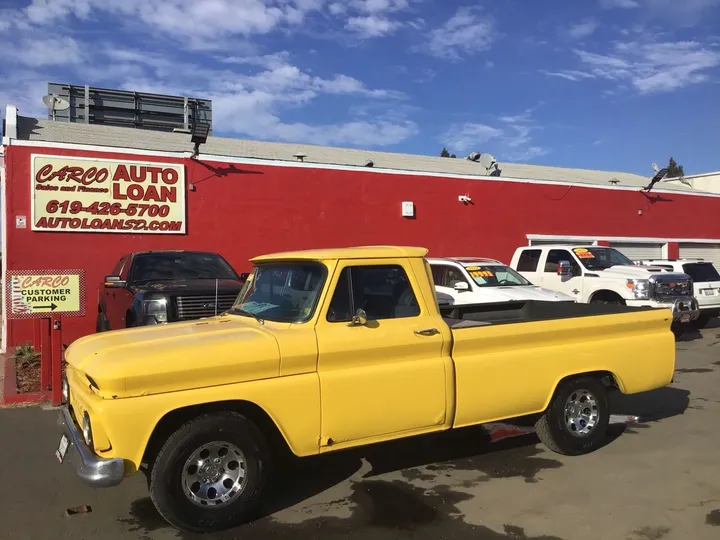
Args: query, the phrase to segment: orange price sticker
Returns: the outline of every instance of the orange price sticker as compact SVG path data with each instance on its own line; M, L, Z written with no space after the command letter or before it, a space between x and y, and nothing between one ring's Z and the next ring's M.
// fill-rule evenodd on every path
M579 258L595 258L593 254L589 251L587 249L581 248L577 248L573 250Z

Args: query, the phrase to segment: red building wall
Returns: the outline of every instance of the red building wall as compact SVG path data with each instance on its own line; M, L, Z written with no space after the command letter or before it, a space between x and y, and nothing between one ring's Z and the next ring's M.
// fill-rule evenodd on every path
M187 235L41 232L15 228L15 215L26 215L30 221L31 201L30 197L31 153L129 160L138 156L108 152L97 153L34 147L11 146L6 149L7 213L4 217L7 234L7 269L85 268L88 288L86 318L67 320L64 325L64 341L68 343L95 330L98 285L124 252L153 249L199 249L219 252L240 272L250 270L249 257L281 250L373 244L420 245L429 248L432 256L471 255L494 257L508 262L516 247L527 244L525 234L552 234L687 238L720 238L720 221L701 218L720 214L720 198L672 194L650 194L651 199L641 192L491 180L483 181L400 174L384 174L365 170L351 171L303 167L197 162L183 159L140 157L145 161L185 164L187 187L195 185L195 191L187 191ZM31 321L8 321L7 345L13 346L31 339ZM416 218L401 217L401 201L415 202ZM472 205L458 202L458 194L472 197Z

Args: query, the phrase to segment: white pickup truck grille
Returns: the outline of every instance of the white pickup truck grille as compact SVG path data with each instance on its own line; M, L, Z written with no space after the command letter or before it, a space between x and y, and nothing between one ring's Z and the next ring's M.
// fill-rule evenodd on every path
M178 318L181 320L187 320L213 316L228 310L231 308L236 298L235 294L229 295L218 295L217 300L217 310L216 307L216 299L214 295L194 296L181 296L177 297L177 302Z
M657 280L655 286L655 295L658 300L675 299L685 297L692 297L693 295L692 283L689 279L667 279Z

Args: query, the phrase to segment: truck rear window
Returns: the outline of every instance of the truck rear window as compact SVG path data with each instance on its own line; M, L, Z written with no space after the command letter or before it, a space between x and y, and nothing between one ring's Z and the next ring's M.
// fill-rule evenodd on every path
M714 266L709 262L707 263L689 263L683 265L683 272L687 274L692 278L694 282L699 282L720 281L720 274Z

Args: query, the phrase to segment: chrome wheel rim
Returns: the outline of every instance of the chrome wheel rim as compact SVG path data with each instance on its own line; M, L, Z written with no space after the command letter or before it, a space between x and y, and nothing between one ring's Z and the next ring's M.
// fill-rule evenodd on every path
M187 498L196 505L206 507L217 507L229 504L243 492L247 482L247 469L245 457L238 447L230 443L219 441L214 441L198 447L185 462L182 472L182 487Z
M566 427L571 434L578 437L584 437L591 433L599 421L599 406L596 398L589 390L575 390L570 394L565 403L564 416Z

